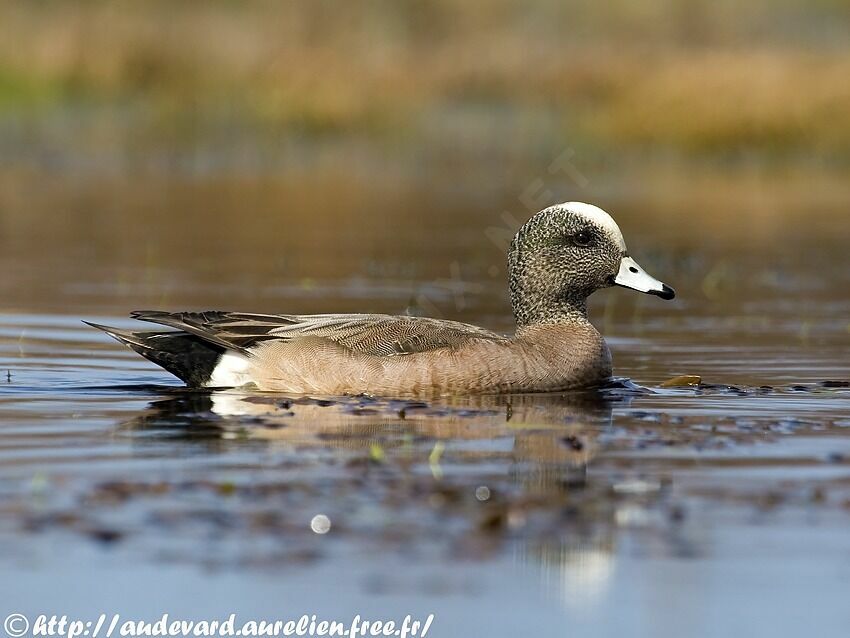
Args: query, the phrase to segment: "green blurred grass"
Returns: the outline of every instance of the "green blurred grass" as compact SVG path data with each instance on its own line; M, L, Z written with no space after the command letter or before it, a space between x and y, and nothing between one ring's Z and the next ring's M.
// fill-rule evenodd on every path
M610 3L502 0L376 0L345 4L319 0L236 2L218 0L207 2L5 0L0 6L0 111L6 117L42 118L47 113L83 105L94 109L139 108L167 131L197 130L198 122L238 121L260 130L311 137L389 140L399 145L427 145L436 139L480 146L534 146L556 139L586 152L627 154L639 158L720 158L750 154L782 161L850 162L850 4L837 0L751 0L744 5L730 0L649 0L639 3L616 0Z

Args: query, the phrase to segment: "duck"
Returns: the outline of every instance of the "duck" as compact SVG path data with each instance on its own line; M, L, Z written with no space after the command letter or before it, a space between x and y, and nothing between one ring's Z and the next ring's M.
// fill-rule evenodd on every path
M159 329L127 330L88 322L194 388L251 388L259 391L314 395L368 395L377 396L450 395L557 392L599 387L612 377L611 353L603 337L588 319L587 298L598 290L618 285L667 300L675 298L675 290L646 273L630 255L619 227L609 214L597 206L580 202L567 202L548 207L530 217L518 230L510 243L508 255L509 295L516 328L513 335L502 334L474 325L450 320L403 315L367 314L262 314L222 311L185 312L135 311L129 317L157 325Z

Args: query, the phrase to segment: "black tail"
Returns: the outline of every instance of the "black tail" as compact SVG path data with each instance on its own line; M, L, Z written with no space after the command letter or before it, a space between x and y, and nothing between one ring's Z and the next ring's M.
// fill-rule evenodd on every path
M179 378L190 387L203 387L209 380L225 349L189 333L173 331L135 331L119 329L84 321L86 324L101 330L132 349L136 352Z

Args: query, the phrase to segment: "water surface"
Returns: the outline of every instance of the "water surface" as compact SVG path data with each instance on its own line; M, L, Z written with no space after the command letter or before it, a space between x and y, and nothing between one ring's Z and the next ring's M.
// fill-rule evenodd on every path
M798 635L816 626L821 635L839 635L850 619L844 600L850 580L850 398L848 360L850 317L847 201L828 188L812 194L782 178L705 183L681 181L648 190L598 177L586 187L555 182L553 198L596 200L614 212L639 263L680 293L672 303L618 289L595 294L591 317L609 340L620 381L602 392L404 401L181 390L178 381L78 320L129 326L125 313L141 307L299 312L410 312L470 321L508 332L512 328L504 281L504 238L531 213L519 199L525 177L479 191L436 172L387 184L337 172L275 177L165 176L155 171L128 178L14 174L2 195L0 357L0 562L5 575L0 590L9 610L96 616L103 611L155 619L158 615L264 617L436 614L432 636ZM702 376L697 387L661 387L662 382L682 373ZM327 534L314 532L318 515L331 522Z

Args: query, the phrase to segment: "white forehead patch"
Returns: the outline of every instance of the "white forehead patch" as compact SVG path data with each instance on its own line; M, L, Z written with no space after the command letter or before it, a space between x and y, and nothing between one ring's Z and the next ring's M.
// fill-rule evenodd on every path
M583 216L603 229L621 249L625 252L626 248L625 242L622 234L617 224L609 214L597 206L581 202L567 202L557 205L557 207Z

